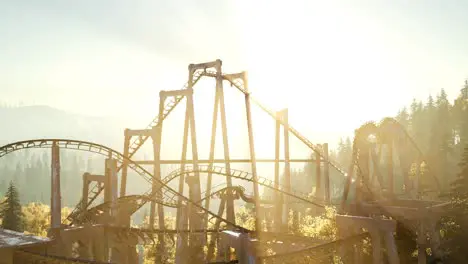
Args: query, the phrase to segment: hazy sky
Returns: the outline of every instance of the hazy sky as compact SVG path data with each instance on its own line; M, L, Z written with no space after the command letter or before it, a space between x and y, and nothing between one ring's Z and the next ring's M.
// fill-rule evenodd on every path
M44 104L79 113L98 115L125 115L121 122L133 122L147 120L156 114L159 90L180 89L187 79L187 64L222 59L225 71L249 70L250 89L261 99L276 108L289 107L292 123L318 141L334 141L340 135L349 133L366 121L393 115L402 105L410 103L413 97L424 99L444 87L451 98L457 95L468 73L468 2L460 0L326 1L318 0L293 1L258 1L180 0L162 1L90 0L72 1L50 0L22 0L10 1L0 0L0 100L30 104ZM210 98L196 102L212 105Z

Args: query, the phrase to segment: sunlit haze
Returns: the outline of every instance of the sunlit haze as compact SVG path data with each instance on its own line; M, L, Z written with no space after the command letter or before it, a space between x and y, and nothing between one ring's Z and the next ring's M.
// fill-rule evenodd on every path
M222 59L224 72L249 71L250 89L261 100L274 109L289 107L290 122L315 141L335 144L339 137L352 135L352 131L366 121L393 115L404 105L410 103L413 97L424 100L429 93L435 94L444 87L451 98L459 91L468 71L467 66L462 63L468 58L466 30L468 23L466 12L468 4L460 1L312 1L107 1L1 1L0 6L0 84L3 102L46 105L77 113L119 117L130 127L139 128L145 125L157 112L159 90L180 89L187 79L187 64ZM195 104L202 104L204 100L212 107L211 98L198 100ZM208 83L204 89L214 89L214 83Z

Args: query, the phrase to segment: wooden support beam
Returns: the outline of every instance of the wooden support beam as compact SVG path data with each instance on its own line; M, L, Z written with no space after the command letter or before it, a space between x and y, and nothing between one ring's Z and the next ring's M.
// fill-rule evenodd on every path
M222 133L224 154L226 172L227 172L226 182L227 188L232 187L232 180L230 174L231 170L230 169L230 162L229 164L230 157L228 139L228 133L227 126L226 113L224 101L223 78L222 76L221 61L217 61L220 62L215 66L217 74L216 83L216 88L219 93L219 102ZM229 222L235 223L234 203L233 198L229 191L226 198L226 217Z
M219 97L219 90L217 89L216 88L215 95L213 112L212 123L211 137L210 146L209 158L208 162L210 166L211 167L215 163L214 160L216 137L217 120L218 115ZM205 208L209 209L210 207L211 198L212 178L212 173L208 173L207 180L205 200ZM205 216L204 219L206 226L208 223L208 218L209 214L205 212ZM225 161L223 160L217 160L221 162L218 163L222 163ZM200 159L199 163L203 163ZM210 249L208 249L208 252L210 252Z
M246 111L247 119L247 123L249 143L250 158L252 159L251 167L253 179L253 184L255 204L255 213L256 217L255 226L257 232L261 232L261 223L258 219L260 206L260 201L258 185L258 181L256 165L256 161L254 143L252 123L251 110L250 95L246 93L245 98ZM247 90L247 80L244 80L244 86Z
M315 166L316 170L316 189L315 196L321 199L323 198L321 175L321 159L320 154L316 152Z
M208 159L202 159L198 160L198 164L202 164L219 163L217 164L229 162L230 163L251 163L253 159L231 159L227 160L223 159L214 159L211 161ZM258 163L273 163L278 162L280 163L285 162L285 159L256 159L257 164ZM316 159L290 159L289 162L292 163L303 163L316 162ZM173 164L181 164L181 160L160 160L160 164L168 165ZM133 162L137 163L135 164L144 165L153 165L154 161L152 160L138 160ZM186 159L185 161L187 164L192 163L193 163L193 159Z
M51 163L51 228L60 228L61 224L61 199L60 178L60 172L61 168L60 163L60 150L58 144L54 141L52 146Z
M120 189L120 195L121 197L125 196L126 192L127 179L128 173L128 160L124 158L122 164L121 182ZM124 134L124 149L123 153L124 157L129 158L129 152L131 135L129 129L125 129Z
M153 134L152 129L126 129L125 132L125 136L128 137L142 136L149 137Z
M330 182L329 163L329 156L328 143L324 143L322 146L324 155L323 160L324 158L324 172L325 192L325 201L330 204L331 203L330 190Z
M222 64L222 62L220 59L216 59L218 60L202 63L194 64L190 64L189 67L189 71L193 73L195 70L200 69L214 68L215 67L218 65Z
M279 190L280 182L280 143L281 123L279 120L281 117L280 112L276 112L275 129L275 158L274 163L275 161L274 176L274 187ZM282 194L279 192L275 192L275 217L274 221L275 227L275 231L280 232L283 224L282 221L282 215L283 203L281 202L282 198Z
M193 90L189 89L180 89L182 90L177 90L163 91L165 90L160 91L160 97L164 97L179 96L188 96L193 94Z
M283 109L281 112L281 119L283 122L284 131L283 129L284 143L284 157L285 161L284 165L284 184L286 192L291 192L291 173L290 164L289 157L290 159L289 146L289 128L288 109ZM284 198L284 202L283 221L284 231L287 232L288 230L288 224L290 205L289 206L290 197L285 195Z

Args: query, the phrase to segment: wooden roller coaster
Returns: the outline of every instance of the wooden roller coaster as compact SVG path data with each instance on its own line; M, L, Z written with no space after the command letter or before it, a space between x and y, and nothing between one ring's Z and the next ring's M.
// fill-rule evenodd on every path
M350 167L346 171L328 156L328 144L315 145L289 124L287 110L273 111L256 100L248 89L247 73L223 74L221 59L206 63L190 64L188 81L181 90L160 91L159 113L145 129L134 130L126 129L124 133L124 148L122 153L108 147L90 142L65 139L39 139L16 142L0 147L0 157L19 150L35 148L52 148L51 183L51 227L49 235L53 242L40 252L16 251L14 258L19 263L138 263L136 245L149 243L158 245L155 263L330 263L338 257L345 263L361 263L365 242L370 239L372 263L383 263L383 247L389 263L399 263L394 237L397 221L407 224L418 234L419 263L425 263L425 248L429 246L438 255L438 234L435 224L442 215L445 202L434 199L438 188L437 175L433 175L422 153L399 123L391 118L385 118L378 124L370 122L356 130ZM71 149L95 153L105 156L105 172L101 175L83 174L83 198L67 218L69 225L61 224L60 161L60 149ZM340 210L336 218L338 234L334 240L324 240L293 234L287 230L289 213L295 210L294 204L303 204L319 215L325 207L336 207ZM232 159L230 155L223 85L226 81L244 95L249 155L246 159ZM209 156L208 160L199 160L194 107L194 86L203 78L213 78L216 82ZM161 159L161 149L163 124L177 106L184 102L186 106L181 159L169 161ZM258 107L272 117L275 123L275 159L260 159L256 156L251 107ZM316 190L313 194L293 190L291 182L291 164L295 162L313 162L316 166ZM236 223L234 202L239 199L254 206L255 227L251 230ZM314 153L315 159L291 160L289 142L291 134L298 139ZM129 168L148 182L149 190L142 194L127 195ZM131 227L131 216L148 202L150 206L150 223L147 229ZM152 139L154 156L152 160L134 161L134 156L148 140ZM214 159L218 113L220 117L224 159ZM274 177L260 177L257 172L258 162L274 163ZM167 228L164 214L168 208L177 211L175 228ZM163 176L161 166L169 163L178 164L179 168ZM250 172L230 168L235 161L250 164ZM339 197L332 197L330 184L332 180L339 182L335 187L342 189ZM272 190L273 197L260 197L259 186ZM273 205L273 218L265 217L264 205ZM169 261L166 247L175 247L175 259ZM222 176L223 184L213 186L212 176ZM280 159L281 126L284 134L283 143L284 158ZM217 211L213 212L212 199L220 199ZM284 179L280 183L280 164L284 164ZM104 203L94 204L103 193ZM191 159L186 159L190 139ZM201 174L207 175L205 185L201 183ZM233 180L242 181L242 186L233 185ZM400 173L394 170L398 158ZM340 177L330 178L331 170ZM152 173L144 168L152 165ZM271 223L268 227L264 224L267 219ZM120 192L117 186L120 176ZM246 188L254 190L250 195ZM214 163L225 163L215 167ZM381 245L382 236L385 242Z

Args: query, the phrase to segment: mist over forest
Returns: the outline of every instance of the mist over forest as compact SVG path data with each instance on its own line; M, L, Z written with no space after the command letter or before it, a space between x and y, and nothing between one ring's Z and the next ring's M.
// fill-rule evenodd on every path
M440 181L446 190L457 174L457 167L463 148L463 144L468 138L467 110L463 102L468 97L466 84L454 101L449 101L443 88L437 95L430 95L425 99L416 99L401 108L394 116L408 131L423 153L429 153L428 158L441 177ZM63 138L90 141L109 146L118 151L122 151L124 124L114 117L97 117L80 115L45 106L7 106L3 104L0 108L0 118L7 124L0 133L3 144L34 138ZM9 182L13 181L19 189L21 203L38 202L50 204L50 154L48 150L27 150L10 154L0 160L0 194L5 192ZM64 206L74 207L81 197L82 176L84 172L103 174L104 157L77 151L63 149L61 157L62 169L62 201ZM301 164L293 167L292 179L293 189L303 192L312 192L316 186L314 180L315 164ZM345 168L349 166L352 150L353 136L345 136L338 139L337 147L330 150L330 158ZM130 171L129 193L141 193L148 189L147 183ZM337 171L331 170L331 178L332 196L339 197L344 178ZM272 179L272 168L259 165L261 176ZM152 159L151 145L146 147L138 159ZM163 173L175 169L177 165L163 166ZM180 150L169 148L165 151L180 153ZM271 196L270 190L263 190L265 196ZM247 191L252 191L251 186L244 186ZM215 178L214 184L223 180ZM233 184L246 185L240 181ZM239 169L250 171L248 167ZM216 202L212 207L216 209Z

